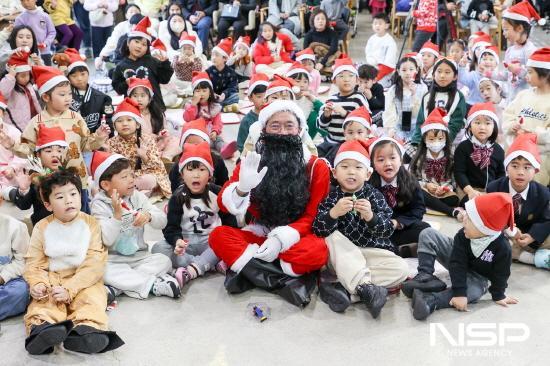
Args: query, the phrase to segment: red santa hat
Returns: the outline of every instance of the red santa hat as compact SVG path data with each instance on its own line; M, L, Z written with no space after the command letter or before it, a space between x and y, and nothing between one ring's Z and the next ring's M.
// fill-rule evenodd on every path
M333 71L332 80L334 80L338 74L342 73L340 72L348 71L352 73L356 76L358 76L358 72L357 69L353 63L353 62L346 54L342 53L338 59L336 59L332 68Z
M510 7L503 12L503 18L526 22L530 24L533 22L537 22L541 26L545 25L546 20L540 17L540 16L534 7L527 1L523 1Z
M54 88L61 83L69 81L65 76L59 69L47 66L33 66L32 69L33 78L37 84L39 94L42 95L50 90Z
M184 46L184 45L188 45L194 47L195 49L196 45L196 37L193 35L186 33L188 32L183 32L180 38L179 43L180 48Z
M115 122L119 118L124 116L128 116L134 119L141 124L143 120L139 107L138 103L132 99L127 96L117 107L113 116L112 117L112 121Z
M192 76L192 86L193 90L202 82L207 82L213 89L213 85L208 74L208 73L201 71L193 71Z
M450 119L446 112L443 108L437 107L430 113L424 122L421 127L421 133L422 135L431 130L437 130L448 131L448 124Z
M92 157L90 161L90 165L89 170L93 180L98 182L105 171L117 160L122 159L126 159L123 155L117 154L112 154L108 152L96 150L93 153Z
M497 64L500 63L500 59L499 52L498 48L495 46L487 46L489 47L482 48L480 52L480 58L486 53L491 54L496 60Z
M334 167L337 167L340 162L347 159L352 159L357 161L363 164L366 168L370 168L370 161L368 152L366 147L366 143L359 140L345 141L339 148L334 160Z
M36 143L35 148L35 152L45 148L52 146L60 146L66 148L68 147L65 134L62 128L58 126L51 127L47 127L43 124L39 124Z
M315 64L316 59L315 55L312 49L311 48L307 48L297 53L296 54L296 61L301 62L302 62L305 60L310 60L314 62Z
M366 144L367 150L370 156L372 156L372 152L375 146L383 142L388 141L393 143L397 145L400 151L402 157L405 153L405 149L402 143L395 139L390 137L384 136L380 137L377 137L367 140Z
M466 212L473 225L482 233L488 236L492 236L496 237L500 235L503 230L507 228L514 228L514 212L512 198L509 193L498 192L494 192L479 196L466 202L465 207Z
M439 47L438 45L431 42L432 41L427 41L422 47L419 52L421 54L425 53L426 52L433 54L436 58L440 58Z
M249 51L250 49L250 37L248 36L240 36L235 43L233 47L234 48L238 47L237 46L237 45L241 45L245 46Z
M231 37L229 37L222 39L212 50L212 52L217 52L224 56L224 57L229 58L232 51L232 49L233 41Z
M532 53L527 61L526 66L529 67L541 68L546 69L550 69L550 47L545 47L539 49Z
M538 171L540 170L541 162L541 158L540 153L537 146L537 135L532 133L523 133L525 134L518 135L510 146L506 154L504 162L506 168L510 162L516 158L521 156L530 162L533 167Z
M163 42L159 39L161 38L157 38L156 40L152 42L150 47L151 53L151 54L156 55L154 54L166 55L167 51L167 49Z
M253 74L250 80L249 85L247 92L247 95L250 96L255 88L258 86L262 85L266 87L266 89L269 85L269 78L266 74L260 73L255 73L257 74Z
M496 113L496 110L494 104L490 102L486 102L484 103L479 103L475 104L471 107L467 118L467 122L465 127L467 128L476 117L481 116L486 116L494 120L497 125L499 123L499 119Z
M151 83L148 79L144 79L135 77L131 77L131 78L127 80L128 87L127 91L127 95L130 96L132 91L138 87L142 87L148 90L151 98L154 95L154 91Z
M343 124L344 129L347 124L351 122L356 122L360 124L365 127L370 132L372 128L372 119L370 111L364 106L359 107L350 112L346 117Z
M7 102L5 98L1 92L0 95L0 109L5 110L7 110Z
M478 51L479 47L480 48L488 47L492 45L492 41L491 37L487 34L483 33L484 34L474 38L472 42L472 46L471 48L474 53Z
M271 82L268 86L265 97L266 98L271 95L283 91L288 91L291 95L294 100L295 94L296 92L297 94L300 90L296 83L293 79L288 78L275 74Z
M311 82L311 76L310 74L304 67L301 63L296 61L292 64L291 68L287 71L286 76L286 77L290 77L297 74L302 73L306 74L310 82Z
M213 160L211 155L210 146L208 142L202 142L198 144L184 144L183 148L183 152L181 156L178 165L180 173L188 162L196 161L199 162L206 166L212 176L214 170L213 165Z
M85 55L80 54L79 51L73 48L67 48L64 52L64 54L68 56L70 61L70 63L67 68L67 74L70 74L73 69L77 67L85 67L88 71L89 69L87 63L85 62L86 58Z
M150 43L152 41L152 37L150 32L149 29L151 26L151 22L148 16L146 16L134 26L131 30L128 35L128 38L136 38L138 37L147 39Z
M12 54L7 61L6 69L15 66L16 73L31 71L32 67L29 62L30 52L20 51L22 52Z
M474 33L469 36L469 40L471 40L475 38L482 37L491 37L488 34L482 31L479 31Z
M209 142L209 138L207 130L207 122L202 118L200 118L195 120L187 122L183 125L182 132L180 138L180 146L183 146L187 137L193 135L201 137L205 141Z
M292 113L297 117L302 134L306 131L307 127L307 123L306 118L302 110L296 103L290 102L286 100L276 100L268 104L264 105L259 114L258 121L260 124L262 131L265 127L267 122L274 114L279 112L288 111Z
M389 75L395 71L395 65L391 66L381 63L379 63L377 67L378 68L378 72L376 77L376 81L378 81L385 77L385 76Z
M403 58L407 57L408 58L412 58L416 60L416 63L419 68L423 64L421 56L418 52L411 52L404 54Z

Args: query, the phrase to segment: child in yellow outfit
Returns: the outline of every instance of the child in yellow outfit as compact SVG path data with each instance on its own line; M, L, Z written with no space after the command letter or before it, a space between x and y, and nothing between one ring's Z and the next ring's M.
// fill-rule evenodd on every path
M108 331L108 319L105 311L107 296L102 280L107 258L107 253L101 239L101 228L96 219L80 211L81 201L80 195L81 185L79 178L68 170L59 170L44 178L40 187L40 193L46 207L53 214L41 220L34 228L29 249L26 256L26 267L23 275L29 286L32 299L24 319L28 337L25 341L25 346L28 352L33 355L51 353L54 346L63 342L65 349L83 353L100 353L120 347L124 342L113 332Z

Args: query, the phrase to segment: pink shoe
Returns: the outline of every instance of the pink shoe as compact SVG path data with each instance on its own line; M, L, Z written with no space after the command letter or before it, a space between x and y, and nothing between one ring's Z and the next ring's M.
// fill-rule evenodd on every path
M232 158L237 149L237 146L236 141L232 141L227 144L221 149L220 153L223 159L226 160Z
M180 289L184 287L191 279L191 275L187 270L185 267L179 267L176 271L174 276L178 282Z
M215 269L217 272L222 274L225 275L228 269L228 267L226 263L223 261L221 260L216 264Z

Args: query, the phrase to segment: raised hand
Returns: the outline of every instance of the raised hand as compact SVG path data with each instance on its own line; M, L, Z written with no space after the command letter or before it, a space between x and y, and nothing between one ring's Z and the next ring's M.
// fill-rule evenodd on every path
M238 191L246 194L259 185L267 172L268 168L267 166L263 167L261 171L258 172L259 165L261 160L261 155L253 151L251 151L241 160L239 176L239 181L237 187Z

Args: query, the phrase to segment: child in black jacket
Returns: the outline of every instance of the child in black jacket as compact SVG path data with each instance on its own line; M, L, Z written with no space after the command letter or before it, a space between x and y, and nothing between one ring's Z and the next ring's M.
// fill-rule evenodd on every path
M412 298L413 315L416 320L426 319L432 312L438 309L453 307L460 311L467 311L467 305L480 299L488 290L497 304L504 306L517 303L516 299L505 295L511 264L511 248L502 232L506 227L514 228L513 206L511 197L504 193L492 193L476 197L466 203L466 216L463 221L463 228L452 239L431 228L424 231L420 234L418 250L418 275L403 284L402 290L405 295ZM446 284L433 275L436 257L449 271L453 288L446 289Z

